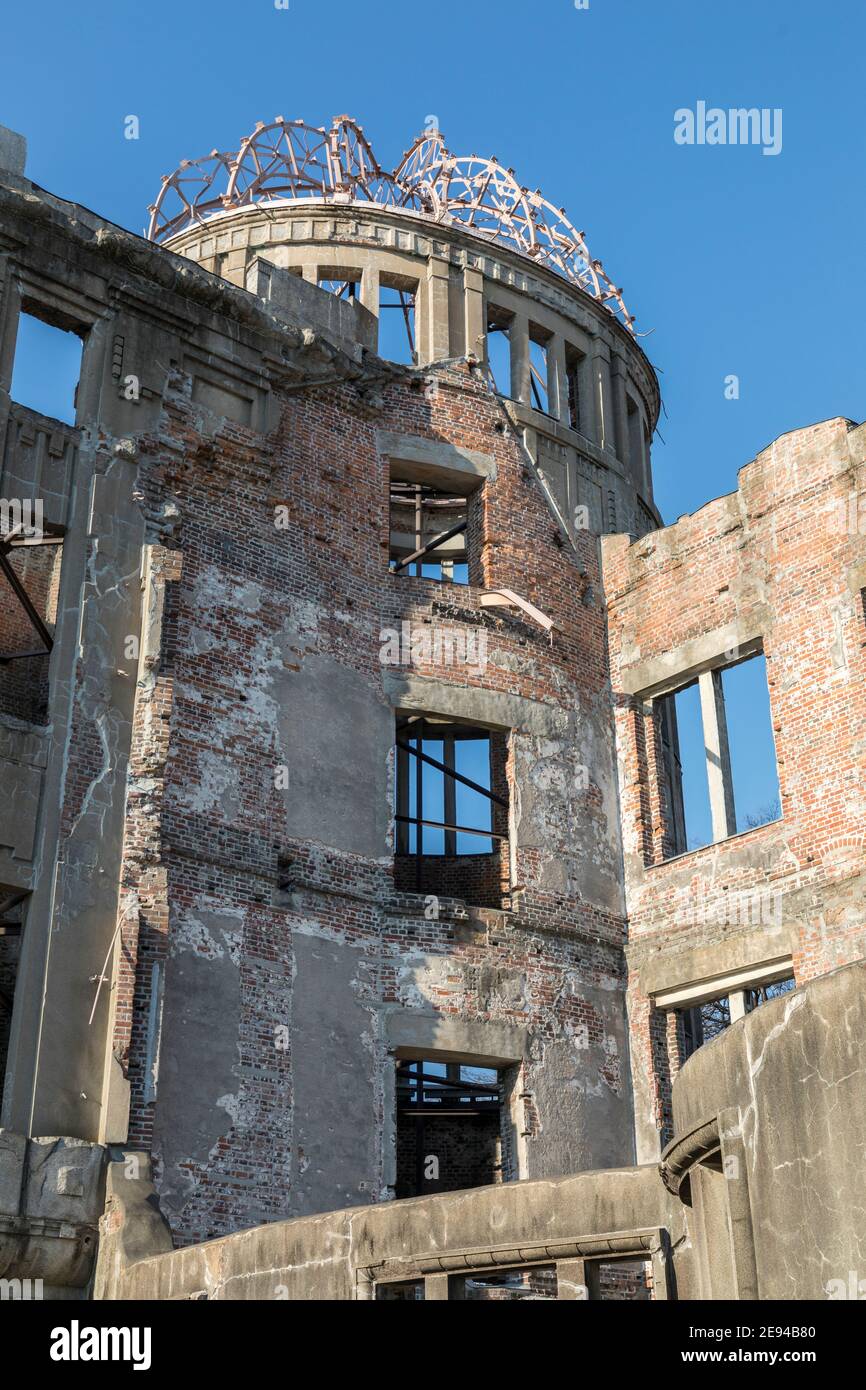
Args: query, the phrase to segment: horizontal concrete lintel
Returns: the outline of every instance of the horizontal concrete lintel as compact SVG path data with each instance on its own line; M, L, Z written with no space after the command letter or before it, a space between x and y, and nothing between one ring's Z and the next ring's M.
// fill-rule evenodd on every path
M710 999L722 997L734 991L739 991L761 984L769 984L793 975L793 963L791 955L777 960L768 961L706 981L693 984L686 987L656 994L654 998L656 1007L662 1009L695 1006Z
M652 698L675 690L726 660L738 659L760 652L763 637L771 621L770 610L764 604L751 613L712 631L691 639L672 650L632 665L619 673L619 686L624 693Z
M452 685L429 678L387 671L383 673L384 693L395 708L441 715L495 729L516 728L528 733L545 737L562 737L567 730L569 713L563 709L520 697L490 690Z
M644 963L640 970L641 989L644 994L655 997L657 1003L673 992L694 988L699 991L731 980L734 976L755 975L784 963L789 965L797 934L797 927L783 926L776 928L763 927L748 934L678 953L663 952ZM712 992L703 997L714 997ZM741 982L736 988L745 987Z
M497 472L495 460L490 456L474 450L461 449L449 442L411 435L379 430L376 435L378 452L393 461L412 465L412 470L419 481L428 480L434 483L439 479L452 485L466 484L473 486L486 479L495 479Z
M455 1019L438 1014L422 1014L401 1009L390 1012L386 1017L385 1029L388 1045L403 1058L423 1058L433 1053L443 1060L463 1061L484 1066L501 1066L520 1062L528 1049L529 1035L525 1028L505 1023Z

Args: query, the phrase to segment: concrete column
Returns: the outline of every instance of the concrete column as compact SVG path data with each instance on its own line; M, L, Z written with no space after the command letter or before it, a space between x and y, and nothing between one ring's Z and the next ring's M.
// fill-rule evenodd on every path
M748 1179L748 1156L743 1137L739 1110L730 1107L719 1114L719 1130L729 1221L730 1241L736 1298L745 1301L755 1301L760 1297L755 1252L755 1244Z
M561 1301L566 1300L574 1300L587 1301L588 1294L585 1261L579 1258L556 1261L557 1289L557 1299Z
M714 842L736 834L736 820L731 766L724 700L722 690L721 671L717 669L700 674L699 683Z
M465 268L463 274L464 296L464 320L465 350L467 354L473 353L480 359L484 357L485 351L486 327L483 288L483 276L477 269Z
M599 436L595 395L594 372L594 359L591 351L580 358L578 379L581 431L585 438L598 442Z
M630 444L628 426L628 413L626 391L626 383L627 373L625 364L619 356L613 356L611 366L615 443L615 451L620 461L633 467L636 474L641 460L630 458Z
M316 264L306 264L302 266L302 278L308 283L318 287L319 282L318 275L318 268Z
M450 355L449 308L450 267L447 261L431 256L427 264L426 291L423 307L423 322L418 323L418 312L416 308L416 336L418 345L421 349L419 360L420 364L446 358Z
M360 295L362 305L378 318L379 314L379 298L380 294L379 271L378 266L374 264L367 264L362 271Z
M438 1301L449 1300L449 1275L444 1272L425 1276L425 1301Z
M616 444L611 371L608 357L605 350L599 345L594 347L593 364L593 401L595 412L595 440L601 447L615 452Z
M511 359L511 397L527 405L531 404L530 376L530 358L528 317L523 314L514 314L510 327Z
M568 425L568 393L566 371L565 344L561 335L555 333L547 342L548 388L549 410L554 417Z
M745 1017L746 1012L745 1005L745 990L736 990L729 993L728 997L731 1023Z

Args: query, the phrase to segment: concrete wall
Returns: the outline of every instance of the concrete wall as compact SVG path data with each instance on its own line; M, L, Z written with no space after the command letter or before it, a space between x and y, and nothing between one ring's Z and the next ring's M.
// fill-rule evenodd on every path
M683 1239L683 1229L676 1202L665 1189L655 1168L620 1170L453 1193L343 1211L274 1224L184 1250L145 1257L146 1248L158 1249L166 1238L147 1202L147 1180L124 1178L122 1163L112 1164L94 1295L102 1299L330 1300L376 1299L378 1286L404 1280L424 1280L427 1298L448 1298L449 1273L554 1262L559 1267L561 1298L586 1298L590 1266L604 1256L637 1254L652 1261L658 1297L672 1296L676 1283L670 1247Z
M863 1298L866 1243L866 1176L862 1160L862 1138L866 1121L866 1087L864 1083L864 1040L866 1029L866 961L837 970L753 1012L695 1053L684 1065L672 1089L677 1140L664 1156L679 1185L690 1186L690 1224L695 1242L704 1240L699 1297L759 1298L763 1300ZM713 1218L705 1208L714 1200L709 1188L720 1192L721 1220L713 1237Z

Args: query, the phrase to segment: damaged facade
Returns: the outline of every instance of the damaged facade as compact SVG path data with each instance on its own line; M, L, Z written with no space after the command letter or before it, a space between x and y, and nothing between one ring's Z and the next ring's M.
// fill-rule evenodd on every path
M253 135L233 163L198 163L198 200L172 211L166 179L146 242L30 184L14 137L0 148L0 428L3 500L42 504L42 528L3 526L0 758L7 794L0 814L0 1042L6 1050L0 1137L0 1274L103 1297L808 1297L855 1264L864 1235L850 1214L863 1180L837 1114L862 1119L863 806L866 546L840 516L863 491L866 436L843 419L785 436L741 472L739 491L664 530L653 504L648 449L659 411L658 385L616 289L553 222L543 254L532 200L513 240L480 223L471 161L459 190L439 140L418 143L392 177L360 159L343 120L323 144L344 177L295 190L248 183ZM766 659L783 814L768 825L736 833L718 671L760 653ZM679 840L667 696L697 679L719 747L709 774L715 843L691 852ZM73 424L40 415L10 395L22 315L78 335L83 348ZM685 1062L689 1010L724 994L733 1025ZM809 1184L831 1183L816 1156L831 1138L845 1156L822 1215L809 1214ZM777 1163L793 1169L772 1221L790 1223L783 1258L763 1212ZM771 919L711 910L717 898L776 892ZM744 993L791 980L796 989L747 1013ZM798 1087L811 1088L812 1131L801 1134Z

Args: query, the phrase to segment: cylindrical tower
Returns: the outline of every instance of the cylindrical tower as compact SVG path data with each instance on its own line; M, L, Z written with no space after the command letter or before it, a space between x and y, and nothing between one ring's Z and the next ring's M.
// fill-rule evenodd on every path
M633 1126L626 1050L623 887L612 715L597 534L654 527L648 444L658 416L658 386L617 291L567 220L493 161L457 160L429 133L390 175L381 170L356 126L343 118L328 133L287 121L258 129L234 155L214 155L167 178L153 212L152 237L244 290L332 365L312 383L280 374L277 342L261 356L270 378L270 411L245 410L241 388L213 371L207 334L195 346L202 373L171 402L171 436L186 465L157 445L141 470L144 490L176 507L163 651L172 682L152 692L167 731L161 772L147 760L148 796L130 807L130 845L139 815L159 853L148 860L142 889L160 879L165 906L139 938L131 1028L116 1038L132 1087L131 1138L155 1151L160 1200L181 1240L339 1206L632 1162Z

